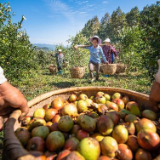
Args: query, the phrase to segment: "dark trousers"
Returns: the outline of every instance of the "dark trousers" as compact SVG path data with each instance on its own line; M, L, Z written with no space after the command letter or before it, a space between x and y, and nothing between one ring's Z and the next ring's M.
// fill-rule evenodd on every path
M93 74L94 68L96 72L96 80L100 79L99 78L100 64L101 63L95 63L91 61L90 60L89 65L90 77L93 78L94 78Z
M58 71L62 70L62 66L58 66Z

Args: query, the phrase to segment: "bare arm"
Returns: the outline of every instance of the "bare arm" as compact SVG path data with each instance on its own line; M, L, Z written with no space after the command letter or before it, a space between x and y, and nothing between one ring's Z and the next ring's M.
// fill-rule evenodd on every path
M118 60L119 59L118 54L116 50L112 45L111 47L111 51L115 56Z
M87 49L91 48L90 47L90 45L78 45L74 46L74 49L82 48Z

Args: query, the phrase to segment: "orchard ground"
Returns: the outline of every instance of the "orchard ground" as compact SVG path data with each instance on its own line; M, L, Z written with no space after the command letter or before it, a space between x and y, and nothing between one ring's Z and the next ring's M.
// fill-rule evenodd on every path
M108 77L104 77L101 73L99 81L96 81L91 84L90 82L89 73L88 69L86 69L86 73L83 79L72 79L68 68L63 71L63 75L53 74L50 73L47 66L44 68L39 70L35 70L31 71L31 73L30 77L16 81L11 82L14 86L18 87L20 90L24 95L28 101L32 99L37 96L50 91L69 87L73 87L92 86L100 86L111 87L115 87L132 90L139 92L146 93L144 94L149 94L151 86L151 84L148 77L147 78L145 74L138 73L140 72L132 72L115 75Z
M20 89L20 90L24 95L28 101L36 97L37 96L50 91L69 87L73 87L92 86L97 86L114 87L132 90L143 93L148 94L149 94L150 90L152 84L150 83L149 79L146 75L139 72L132 72L115 75L107 77L103 77L101 73L99 81L96 81L91 84L90 82L89 73L88 69L86 69L86 73L83 79L72 79L68 68L63 71L63 75L54 74L50 74L49 70L47 65L44 69L34 70L30 71L30 77L19 80L10 81L11 84ZM3 142L3 132L0 132L0 142ZM2 151L2 144L0 144L0 152L3 152ZM0 160L1 160L1 153L0 154Z

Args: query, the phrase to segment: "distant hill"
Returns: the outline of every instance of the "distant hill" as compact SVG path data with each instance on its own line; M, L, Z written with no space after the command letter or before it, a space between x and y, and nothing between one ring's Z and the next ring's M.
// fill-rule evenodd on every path
M48 47L48 50L55 50L56 46L55 45L47 44L33 44L33 45L38 47L39 48L47 50Z

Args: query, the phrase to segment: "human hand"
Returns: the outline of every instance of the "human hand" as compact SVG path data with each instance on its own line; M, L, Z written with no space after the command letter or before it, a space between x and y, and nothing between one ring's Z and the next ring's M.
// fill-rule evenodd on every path
M119 57L116 57L117 60L119 60Z
M104 64L108 65L110 63L108 61Z
M3 126L3 122L2 122L4 117L8 117L10 113L14 111L15 109L19 108L22 112L22 113L19 119L22 120L27 114L29 110L27 103L27 101L19 90L7 82L6 82L0 85L0 117L1 115L0 120L0 130L1 130Z
M75 51L77 48L78 50L78 46L74 46Z

